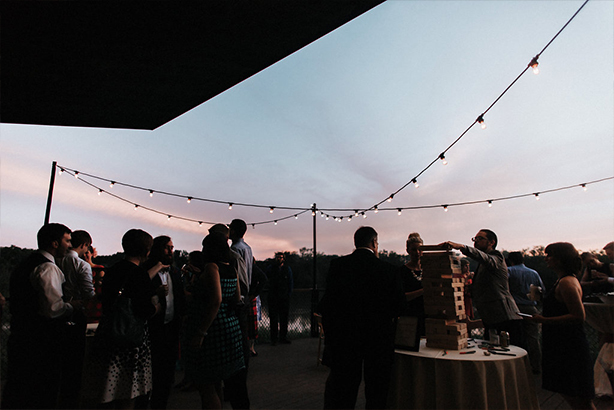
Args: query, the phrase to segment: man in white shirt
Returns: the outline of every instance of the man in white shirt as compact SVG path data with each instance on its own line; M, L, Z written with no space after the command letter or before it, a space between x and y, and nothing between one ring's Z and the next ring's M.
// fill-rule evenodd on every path
M74 311L72 316L71 325L66 327L62 369L62 378L59 403L59 408L78 408L81 386L82 371L85 353L87 320L84 311L80 309ZM64 257L57 261L65 277L65 281L63 285L63 293L65 301L78 300L87 301L95 296L91 265L83 259L92 243L91 235L83 230L72 231L71 240L71 248Z
M56 408L61 376L61 353L67 323L71 321L73 311L82 308L82 303L79 299L68 303L63 300L62 284L66 281L64 275L55 262L66 254L71 245L71 230L64 225L54 223L44 225L37 234L38 250L21 263L11 275L10 286L11 333L8 342L7 382L3 394L3 408Z

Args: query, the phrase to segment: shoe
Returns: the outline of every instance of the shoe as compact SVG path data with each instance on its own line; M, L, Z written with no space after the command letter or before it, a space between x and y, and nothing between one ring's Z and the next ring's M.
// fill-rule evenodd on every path
M283 344L291 344L291 341L285 338L284 339L280 339L280 343Z
M254 351L250 351L250 355L253 357L254 357L258 356L258 352Z

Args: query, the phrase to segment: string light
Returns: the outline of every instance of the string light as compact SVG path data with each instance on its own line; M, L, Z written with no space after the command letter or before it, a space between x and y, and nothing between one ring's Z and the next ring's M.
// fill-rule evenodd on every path
M352 216L348 216L348 217L347 221L350 222L351 222L352 218Z
M418 183L416 178L415 177L412 181L412 182L417 190L418 187L419 188L420 185Z
M540 198L539 196L539 193L534 193L535 198L538 202Z
M274 222L274 225L277 225L278 223L278 222L276 219Z
M170 222L171 216L172 215L167 215L167 220L169 220Z
M367 218L367 214L365 212L361 212L361 214L364 220L365 219Z
M135 211L138 210L139 206L138 204L135 204L134 209Z
M444 205L443 208L444 212L448 212L448 205Z
M392 194L388 197L387 202L391 203L389 202L393 202L392 201L394 197L394 194Z
M294 217L297 221L298 217L298 214L294 215Z
M491 208L492 206L492 200L488 200L488 207Z
M587 188L586 184L582 183L584 184L580 184L580 185L586 193L587 189Z
M151 197L153 197L154 191L153 190L149 190L150 196Z
M538 60L539 55L534 57L533 57L528 66L532 68L533 69L533 73L537 75L538 74L539 74Z
M354 210L354 216L356 216L356 218L359 214L358 210Z
M374 212L376 215L379 211L378 207L376 206L374 206Z
M60 167L59 175L63 174L64 170L65 172L64 168Z
M312 216L315 216L316 215L316 211L313 211L312 209Z
M232 210L233 206L233 203L229 203L228 205L228 209L231 210Z
M204 222L200 221L198 222L199 226L202 226L204 224L202 223Z
M481 114L477 119L476 121L478 122L483 130L487 128L485 123L484 120L483 114Z
M79 172L77 171L74 172L74 177L77 179L79 179Z
M402 209L400 208L399 208L397 210L398 212L399 217L402 213Z
M448 163L445 157L444 153L441 153L439 157L440 160L442 161L443 165L447 165Z
M192 199L192 197L187 197L187 202L188 204L191 203Z
M329 220L329 215L326 215L326 216L325 220Z
M114 180L113 182L112 180L110 183L110 188L113 188L115 184Z
M100 196L102 194L103 190L101 189L99 189L98 195Z
M274 207L270 207L269 213L272 214L274 211Z

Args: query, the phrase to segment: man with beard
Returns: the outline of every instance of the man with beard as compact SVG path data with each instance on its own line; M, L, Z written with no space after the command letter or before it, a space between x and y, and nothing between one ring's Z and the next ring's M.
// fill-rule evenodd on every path
M511 344L524 347L524 343L521 317L516 314L519 310L510 292L507 267L502 253L495 249L498 242L497 236L493 231L486 229L481 229L471 241L475 242L473 247L449 241L439 245L446 246L460 250L463 254L479 263L474 276L471 291L473 302L484 325L486 339L490 329L494 329L497 333L503 331L509 332Z
M166 409L169 396L174 383L175 367L179 349L179 340L182 318L185 312L186 303L180 271L172 265L173 261L174 244L169 236L159 236L154 239L149 258L143 265L149 274L153 285L157 290L157 294L162 308L158 314L148 321L151 343L153 387L150 402L150 409Z

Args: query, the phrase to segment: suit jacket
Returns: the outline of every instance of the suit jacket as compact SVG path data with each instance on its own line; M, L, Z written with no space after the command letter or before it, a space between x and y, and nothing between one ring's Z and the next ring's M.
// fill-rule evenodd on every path
M183 284L179 270L171 266L170 271L170 277L172 282L174 307L174 317L171 322L178 333L181 327L181 320L185 313L186 307L186 302ZM166 308L166 298L160 298L161 311L148 321L150 330L155 331L154 327L163 327ZM157 273L151 280L154 290L163 284L160 277Z
M326 334L325 343L324 364L330 365L343 362L343 357L363 357L371 353L380 352L382 361L392 360L394 345L394 319L399 316L404 302L404 295L397 270L394 266L377 258L375 254L368 249L359 248L351 254L332 260L327 278L326 290L317 310L322 314L322 323Z
M478 311L480 316L485 324L491 325L510 320L519 320L520 318L514 313L519 311L509 289L508 274L507 267L502 253L496 250L486 253L472 247L467 246L460 251L467 256L479 262L479 265L474 276L471 291L473 303Z

